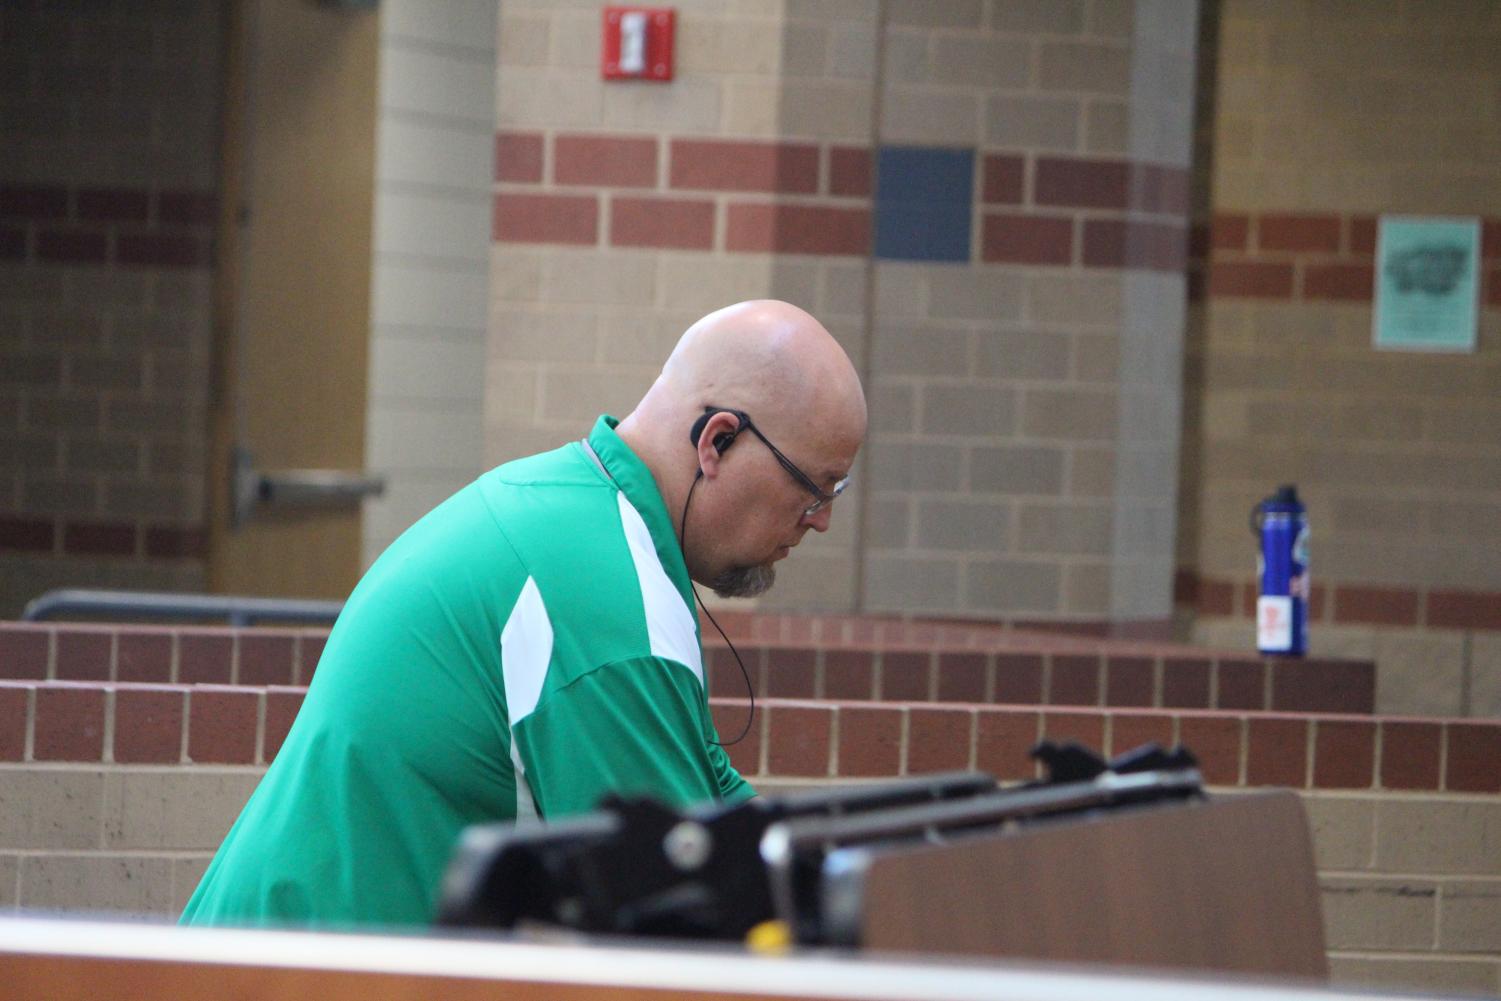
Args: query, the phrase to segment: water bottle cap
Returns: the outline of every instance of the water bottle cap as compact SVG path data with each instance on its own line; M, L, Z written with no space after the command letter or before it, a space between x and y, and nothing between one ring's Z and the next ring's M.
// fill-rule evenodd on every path
M1295 484L1284 484L1279 486L1275 494L1269 499L1270 503L1278 505L1299 505Z

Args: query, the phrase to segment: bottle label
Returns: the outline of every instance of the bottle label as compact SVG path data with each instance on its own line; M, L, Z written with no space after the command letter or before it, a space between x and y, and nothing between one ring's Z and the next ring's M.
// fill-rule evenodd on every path
M1290 649L1292 645L1293 615L1292 603L1293 599L1289 596L1260 596L1257 603L1257 645L1259 649L1273 651Z

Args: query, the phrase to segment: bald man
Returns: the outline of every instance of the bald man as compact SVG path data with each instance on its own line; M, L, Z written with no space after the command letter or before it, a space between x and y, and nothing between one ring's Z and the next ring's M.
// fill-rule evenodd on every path
M592 810L604 794L649 795L677 807L755 795L731 765L712 725L691 578L728 597L761 594L808 530L825 531L866 431L866 409L858 377L843 350L813 317L788 303L755 300L718 310L689 327L637 408L621 421L603 415L585 439L492 469L417 522L379 558L354 590L330 637L301 710L278 755L218 851L181 919L194 924L356 926L429 924L442 871L463 826L506 819L551 818Z

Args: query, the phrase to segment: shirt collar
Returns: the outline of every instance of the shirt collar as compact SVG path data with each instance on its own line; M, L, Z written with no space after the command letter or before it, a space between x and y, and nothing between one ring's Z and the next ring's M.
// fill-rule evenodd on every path
M620 420L608 415L601 415L585 441L604 468L605 473L625 495L627 499L640 514L651 535L659 560L690 609L694 607L685 563L674 526L651 471L619 436L616 430Z

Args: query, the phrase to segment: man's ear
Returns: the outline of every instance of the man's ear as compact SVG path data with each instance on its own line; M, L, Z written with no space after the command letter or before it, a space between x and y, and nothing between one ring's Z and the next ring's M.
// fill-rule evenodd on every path
M712 477L717 474L717 467L721 457L734 441L741 428L740 418L727 411L716 411L702 415L693 425L692 435L698 454L699 475Z

